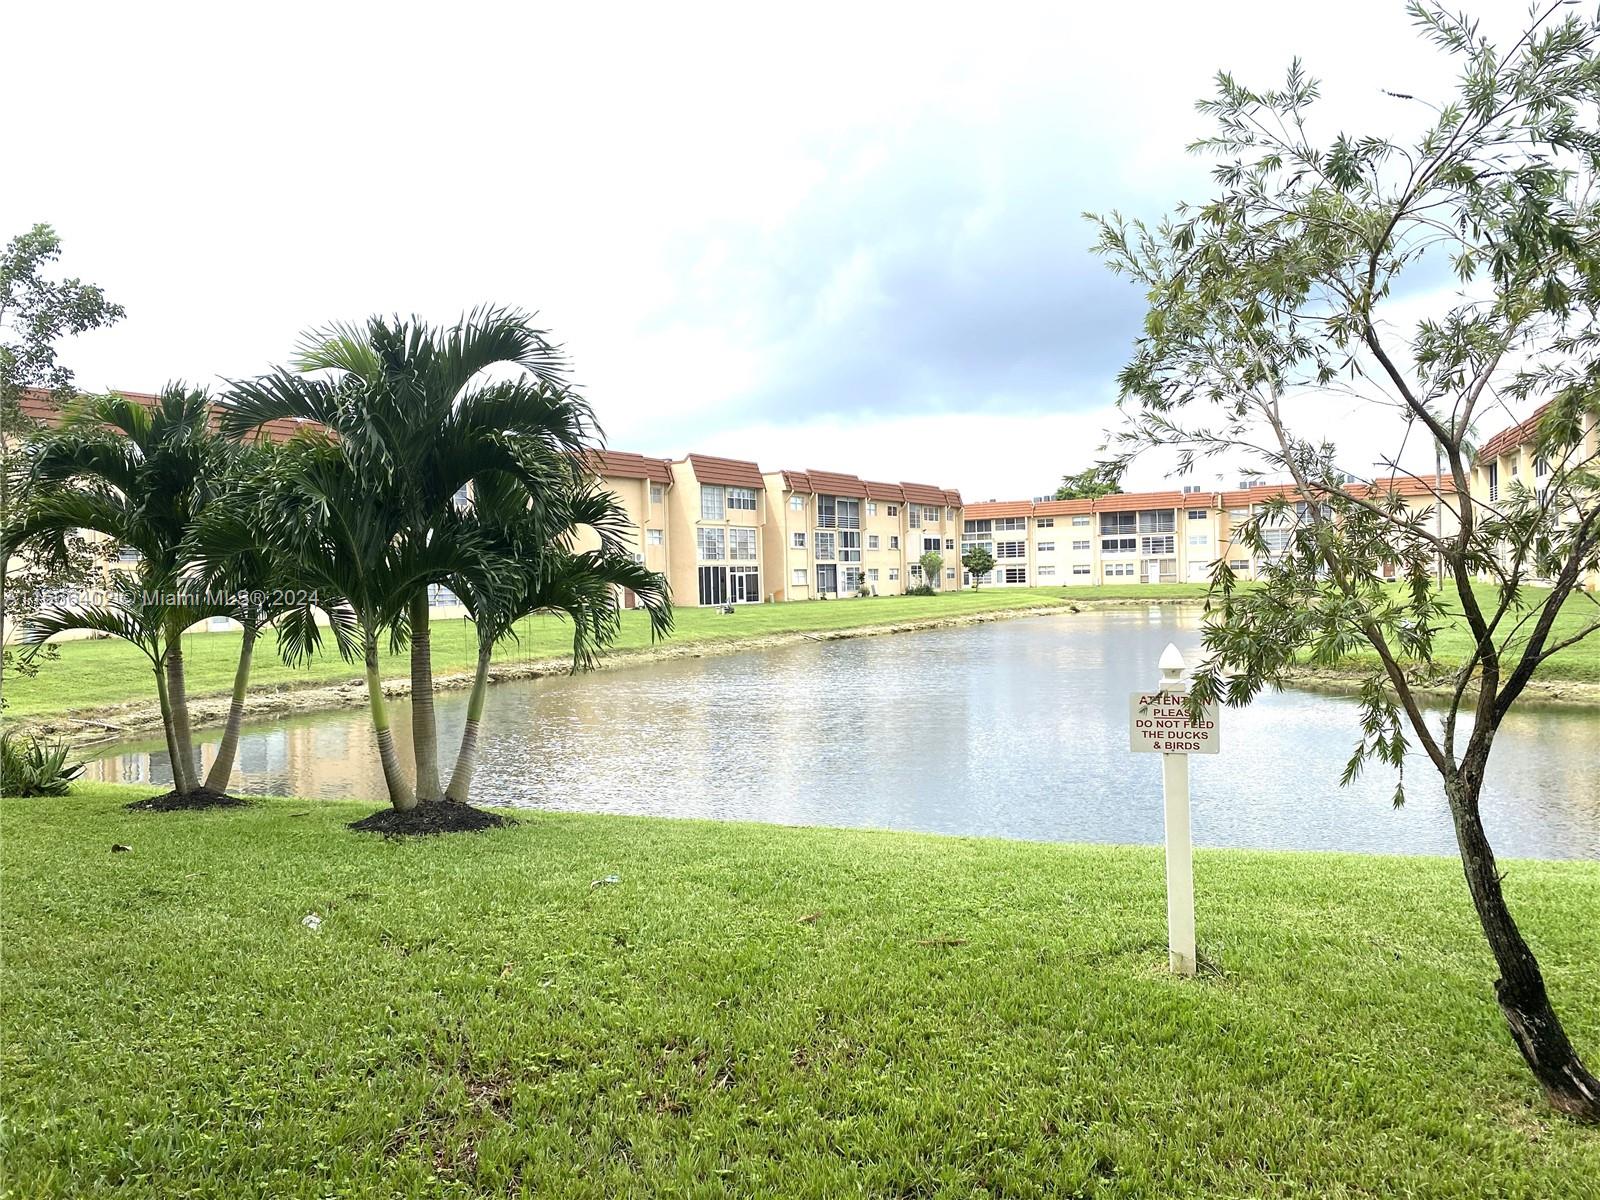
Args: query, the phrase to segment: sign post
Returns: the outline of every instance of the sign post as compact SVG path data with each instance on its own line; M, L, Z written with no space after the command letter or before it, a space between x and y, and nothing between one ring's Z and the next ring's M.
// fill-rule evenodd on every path
M1218 753L1220 746L1217 706L1208 703L1197 721L1190 717L1183 678L1184 660L1175 645L1169 644L1158 663L1163 676L1158 691L1132 694L1130 708L1130 749L1135 752L1160 752L1163 757L1163 777L1169 968L1175 974L1192 977L1196 972L1196 954L1188 757L1189 753Z

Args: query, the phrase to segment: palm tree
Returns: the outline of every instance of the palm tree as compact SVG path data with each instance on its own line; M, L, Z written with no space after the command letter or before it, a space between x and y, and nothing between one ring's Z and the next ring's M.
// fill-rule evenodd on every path
M319 651L321 635L312 608L326 612L343 656L362 660L381 765L391 805L402 813L417 807L418 795L402 771L383 692L378 658L380 637L404 638L406 610L420 587L459 572L490 581L504 572L508 564L492 561L470 529L455 537L422 542L410 536L392 494L370 487L361 469L334 439L298 438L275 456L273 472L256 489L254 504L222 511L205 525L203 563L208 576L233 554L260 545L271 558L280 585L310 598L276 620L280 650L288 662L300 662Z
M474 528L495 557L517 568L488 587L470 570L451 577L452 586L474 620L478 639L477 663L460 748L445 795L449 801L467 803L477 763L477 738L487 700L490 661L496 643L515 636L516 622L535 613L556 613L572 621L574 671L593 667L599 650L613 643L620 629L619 588L633 590L648 615L653 638L667 635L672 628L672 611L666 579L635 561L620 538L627 516L613 495L580 481L568 503L558 506L559 515L529 505L520 489L501 476L476 487L470 508L457 519L456 525ZM601 540L598 549L575 551L570 547L583 530L593 531Z
M335 324L310 332L301 340L290 366L256 380L235 382L225 405L224 428L238 435L279 417L314 421L331 431L367 486L381 492L395 530L421 556L433 546L464 488L494 473L518 478L531 498L575 475L577 457L597 434L589 405L563 383L567 365L560 350L522 311L486 306L473 310L452 326L438 329L418 319L372 317L362 325ZM417 771L417 794L422 800L441 799L432 675L427 585L443 580L418 578L390 629L410 642L413 740Z
M153 658L163 674L159 689L164 722L175 754L174 773L180 794L193 791L193 747L187 702L181 634L200 616L232 615L227 606L194 595L184 580L186 541L200 513L216 500L228 468L229 448L210 428L207 393L170 383L153 406L119 396L86 397L64 409L62 428L29 446L25 491L18 518L6 531L0 549L4 555L25 548L47 556L62 553L66 539L81 529L95 530L138 553L137 588L117 587L112 604L60 608L33 623L33 628L78 628L62 623L79 617L112 625L103 631L130 638Z

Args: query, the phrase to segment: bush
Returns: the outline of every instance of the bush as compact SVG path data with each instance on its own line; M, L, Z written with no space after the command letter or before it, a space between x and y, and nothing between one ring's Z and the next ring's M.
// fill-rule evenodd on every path
M905 594L909 596L934 596L938 594L935 588L928 584L921 584L912 586L907 588Z
M8 797L57 796L67 794L71 782L84 770L84 763L68 765L66 761L70 749L66 741L17 736L12 730L0 735L0 795Z

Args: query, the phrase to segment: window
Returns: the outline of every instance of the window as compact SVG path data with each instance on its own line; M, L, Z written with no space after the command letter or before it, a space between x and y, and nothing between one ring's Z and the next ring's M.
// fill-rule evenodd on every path
M1248 570L1250 562L1246 559L1234 559L1229 562L1230 568L1235 571Z
M896 535L891 535L889 539L889 550L900 550L900 538Z
M646 533L648 545L654 545L658 546L663 544L664 538L662 529L648 529Z
M945 573L945 578L948 580L954 580L956 577L956 569L953 567L947 567Z
M817 509L817 527L822 528L835 528L837 523L836 502L834 497L818 495L816 499Z
M1026 543L1022 541L1002 541L995 544L994 554L997 559L1020 558L1026 558Z
M839 529L859 530L860 526L860 501L851 499L839 499L837 502L838 524Z
M908 508L908 524L911 529L921 529L921 506L911 504Z
M1148 556L1167 555L1175 553L1174 543L1176 539L1171 535L1147 537L1141 539L1142 544L1141 553Z
M1008 584L1026 584L1026 567L1013 566L1004 568L1003 581Z
M704 561L717 561L725 558L725 530L721 528L698 528L697 533L697 542L700 559ZM705 603L714 603L717 601L701 601Z
M956 510L953 506L946 509L946 520L953 524L956 518Z
M941 549L941 539L937 537L924 537L923 542L923 549L924 553L933 552L939 552Z
M1488 493L1490 501L1498 501L1498 463L1491 463L1488 467Z
M1101 554L1132 554L1137 552L1138 539L1134 537L1102 537L1101 542Z
M649 492L649 500L651 505L656 506L661 506L664 502L664 486L659 483L651 482Z
M940 520L938 507L932 506L924 506L923 513L924 522L930 524L937 524Z
M1027 517L1009 517L996 519L994 523L994 529L998 531L1014 531L1027 529Z
M1175 531L1175 515L1173 510L1141 510L1138 514L1138 528L1140 533L1170 533Z
M118 548L117 561L121 563L130 564L139 562L141 558L140 552L129 546L124 545Z
M1534 473L1537 478L1542 478L1550 474L1550 468L1547 460L1543 457L1536 457L1534 461Z
M728 532L729 559L737 561L754 561L756 557L756 532L754 528L730 528Z
M1035 519L1035 524L1037 528L1053 528L1055 523L1053 517L1041 517Z
M880 535L872 534L867 537L867 549L875 551L880 549Z
M1090 517L1086 515L1077 515L1072 517L1072 523L1073 527L1088 527L1090 524Z
M796 531L791 533L792 543L792 548L804 549L806 544L806 534L802 531Z
M836 593L838 589L837 572L837 567L830 565L816 567L817 591L821 594Z
M836 534L830 531L820 531L816 534L815 543L815 556L818 561L830 562L835 560L836 554Z
M869 582L874 583L878 582L880 573L878 568L868 568L866 572L867 578Z
M1229 518L1235 522L1249 520L1250 513L1248 508L1234 508L1229 510Z
M956 541L952 538L948 538L944 540L944 549L947 551L952 551L956 549Z
M1113 512L1100 514L1100 532L1104 535L1108 534L1133 533L1137 531L1137 514L1133 512Z
M886 515L891 517L898 516L898 506L891 504L886 507Z
M888 577L889 581L898 581L899 577L899 570L896 568L888 568Z
M734 487L727 490L727 506L730 510L755 511L756 507L755 490L747 488Z
M988 519L969 519L964 522L964 534L985 534L991 532L993 527L993 522Z
M1109 579L1126 577L1130 578L1136 576L1137 572L1136 564L1131 562L1105 563L1104 570L1105 578Z
M1055 550L1055 543L1051 541L1037 543L1037 550L1041 553L1053 553Z
M878 510L876 502L869 501L866 506L866 515L870 517L877 515Z
M908 577L913 580L920 580L922 576L922 569L919 563L911 563L908 568Z
M471 484L466 484L457 490L452 497L453 506L458 510L466 510L472 506Z
M1040 578L1056 576L1056 567L1052 566L1039 566L1037 574Z
M838 533L839 561L844 562L860 562L862 557L861 546L861 535L858 531L842 530Z
M792 572L792 584L797 587L805 587L809 580L807 568L801 567L799 568L794 568Z
M1073 564L1072 571L1073 576L1089 576L1092 572L1092 568L1088 563Z
M1086 539L1081 540L1074 540L1072 543L1072 550L1082 552L1090 551L1091 547L1091 542Z
M1192 547L1206 547L1209 543L1209 538L1207 534L1190 534L1188 537L1188 545Z
M428 587L428 600L430 607L445 607L456 606L460 604L459 598L451 590L444 586L435 584Z
M790 499L789 506L792 511L803 512L805 507L805 500L803 496L799 495L792 495Z
M701 491L701 520L721 521L725 519L725 489L719 485L704 485Z
M1203 509L1187 509L1187 520L1196 521L1206 519L1208 515L1207 511Z

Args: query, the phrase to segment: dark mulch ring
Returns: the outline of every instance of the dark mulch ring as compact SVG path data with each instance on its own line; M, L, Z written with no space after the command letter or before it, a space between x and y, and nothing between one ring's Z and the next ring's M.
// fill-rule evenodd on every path
M422 836L454 832L470 832L518 824L514 819L460 803L445 801L424 801L408 812L387 808L348 825L353 830L379 833L387 837Z
M146 799L130 803L125 806L130 811L175 811L247 806L250 800L203 787L185 794L172 791Z

